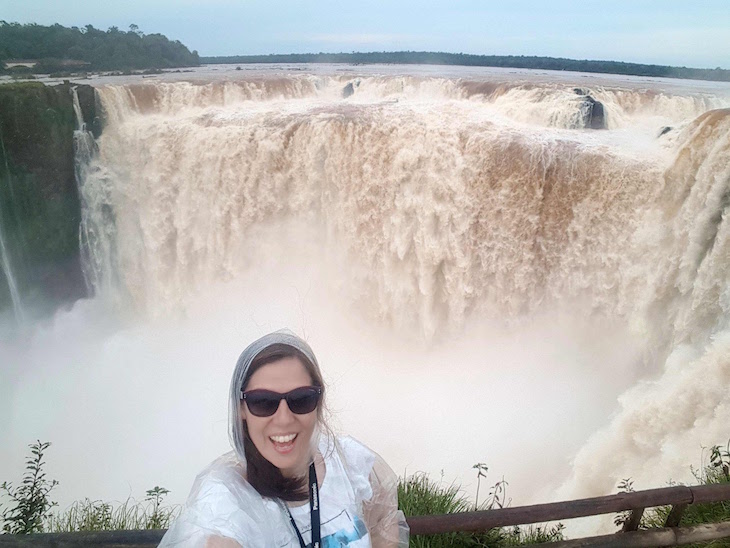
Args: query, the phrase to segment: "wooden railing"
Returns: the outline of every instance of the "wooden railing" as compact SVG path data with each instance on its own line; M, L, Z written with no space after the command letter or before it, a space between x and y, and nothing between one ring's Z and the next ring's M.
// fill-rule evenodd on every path
M631 511L620 534L615 534L542 544L553 547L586 547L593 546L616 547L644 547L675 546L708 540L730 537L730 522L678 528L682 514L689 505L695 504L730 501L730 483L720 485L678 486L569 501L493 510L433 516L414 516L407 519L413 534L431 534L462 531L482 531L497 527L531 524ZM637 531L644 509L658 506L672 506L663 529Z
M558 548L583 547L654 547L675 546L730 537L730 521L689 527L678 527L682 514L689 505L696 504L730 501L730 484L687 487L678 486L569 501L510 508L441 515L413 516L407 519L412 535L424 535L453 532L477 532L499 527L539 523L630 511L623 530L615 534L549 543L542 545ZM0 547L69 548L75 546L93 546L139 548L149 548L157 546L165 530L125 531L62 533L24 535L0 535ZM671 505L664 529L637 530L645 508Z

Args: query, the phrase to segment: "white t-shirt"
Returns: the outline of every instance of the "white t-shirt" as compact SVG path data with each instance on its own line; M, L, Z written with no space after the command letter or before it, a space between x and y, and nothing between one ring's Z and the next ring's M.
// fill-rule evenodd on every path
M358 496L368 500L373 492L367 480L353 486L345 471L337 452L333 452L329 458L325 458L326 473L320 489L320 531L322 548L367 548L371 546L369 533L362 517L358 515ZM367 449L350 438L342 438L340 442L345 452L352 458L359 458L358 467L369 472L372 468L375 457ZM288 508L307 546L311 546L311 518L308 504ZM299 547L299 542L292 530L294 537L287 544L282 544L281 548L292 546Z

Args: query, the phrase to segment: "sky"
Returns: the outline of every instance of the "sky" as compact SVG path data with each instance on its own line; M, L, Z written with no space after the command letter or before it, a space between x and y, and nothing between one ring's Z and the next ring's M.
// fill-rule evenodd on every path
M0 19L13 22L83 26L89 23L102 30L114 25L125 31L133 23L146 33L160 33L180 41L203 56L287 53L414 50L495 55L531 55L675 65L702 68L730 68L730 0L574 0L480 0L369 0L127 0L123 2L104 2L84 0L0 0Z

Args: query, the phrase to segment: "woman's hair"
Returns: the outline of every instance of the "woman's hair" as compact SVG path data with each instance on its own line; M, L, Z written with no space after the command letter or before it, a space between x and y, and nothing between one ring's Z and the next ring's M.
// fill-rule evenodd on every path
M280 469L266 459L258 450L249 435L247 424L241 417L240 408L244 403L240 400L241 392L246 386L255 372L266 365L285 358L294 357L299 360L311 378L311 385L322 388L322 396L316 410L318 426L324 426L324 385L317 361L307 343L290 333L284 332L277 332L266 336L253 343L242 353L238 361L231 385L231 402L230 411L231 441L239 457L246 461L246 480L263 496L277 498L288 501L299 501L308 499L307 477L285 477ZM313 441L317 439L317 429L314 430Z

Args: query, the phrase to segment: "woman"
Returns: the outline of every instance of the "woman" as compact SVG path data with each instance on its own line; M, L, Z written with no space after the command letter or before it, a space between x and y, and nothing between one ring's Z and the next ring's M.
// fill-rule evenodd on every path
M267 548L404 547L408 545L408 528L403 515L397 508L397 477L380 457L352 438L333 436L324 420L324 385L317 361L309 345L293 333L278 331L260 338L247 347L239 357L231 382L229 406L229 429L233 451L218 458L197 477L181 514L162 539L160 546L184 546L214 548Z

